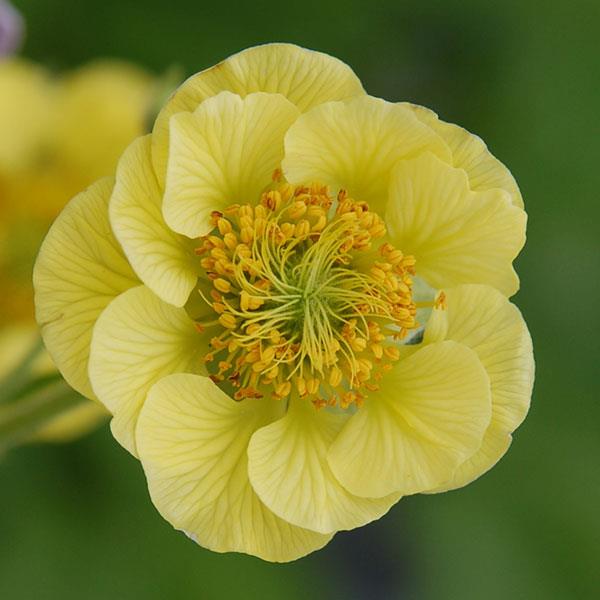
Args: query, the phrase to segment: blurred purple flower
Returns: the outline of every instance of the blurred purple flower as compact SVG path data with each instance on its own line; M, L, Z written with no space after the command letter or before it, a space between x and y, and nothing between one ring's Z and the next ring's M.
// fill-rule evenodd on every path
M24 27L23 20L19 12L6 0L0 0L0 57L9 55L15 52L20 46L22 40Z

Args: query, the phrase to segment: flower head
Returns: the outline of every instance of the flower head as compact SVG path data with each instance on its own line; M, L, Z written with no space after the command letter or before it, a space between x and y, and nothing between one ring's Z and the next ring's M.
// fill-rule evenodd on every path
M114 170L119 156L131 141L145 131L146 116L154 95L154 82L146 73L130 65L116 62L97 62L61 76L53 76L41 66L16 58L0 61L0 215L0 379L16 367L15 359L24 357L34 345L37 334L34 318L31 272L39 245L52 221L72 196L100 176L109 174ZM97 403L86 403L38 434L55 440L86 430L106 416L105 408ZM41 358L44 365L51 362L48 356ZM73 415L84 415L77 420Z
M46 344L69 383L84 393L95 394L113 414L112 434L143 463L153 501L164 517L203 546L219 551L241 551L275 561L291 560L323 546L336 531L357 527L382 516L402 495L458 488L485 472L503 455L528 408L533 376L531 341L519 311L506 299L519 288L512 262L524 243L526 219L519 190L511 175L478 138L423 108L369 97L350 68L333 58L283 43L248 49L185 81L159 114L152 134L135 141L122 156L114 179L104 179L73 199L55 223L41 249L34 273L37 313Z

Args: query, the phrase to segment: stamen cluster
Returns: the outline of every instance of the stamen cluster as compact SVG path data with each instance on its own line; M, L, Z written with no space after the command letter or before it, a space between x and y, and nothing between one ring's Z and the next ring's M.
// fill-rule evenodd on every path
M218 315L216 321L198 324L201 330L214 326L218 332L211 340L211 352L205 357L213 381L234 387L234 399L268 396L285 400L295 391L301 397L308 397L316 407L361 405L368 392L378 389L377 382L399 356L397 342L416 326L412 288L415 260L388 243L373 244L387 235L384 221L366 203L355 201L342 190L333 200L326 187L319 185L299 186L280 182L277 187L262 194L259 205L234 205L221 212L213 212L214 231L203 239L197 251L212 288L206 300Z

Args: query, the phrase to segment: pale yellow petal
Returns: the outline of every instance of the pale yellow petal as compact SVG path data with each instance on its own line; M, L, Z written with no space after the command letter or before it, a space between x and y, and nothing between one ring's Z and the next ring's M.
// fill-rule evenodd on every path
M397 493L376 499L355 496L342 487L331 471L327 461L327 454L332 443L347 420L346 415L332 413L325 410L317 411L307 399L296 399L291 404L285 417L259 430L253 435L248 450L250 481L261 500L280 517L296 525L324 533L355 528L381 517L401 497Z
M398 363L382 380L380 391L371 395L362 407L349 421L331 447L328 461L336 477L352 493L363 496L378 497L395 492L407 495L425 491L438 486L449 479L457 467L480 447L483 435L490 421L491 413L489 379L475 352L456 342L447 341L426 346Z
M55 117L55 124L52 142L57 161L70 172L85 174L85 178L93 179L112 174L119 158L130 142L147 131L147 124L156 93L156 84L148 74L134 65L114 60L106 60L91 63L66 75L60 82Z
M491 154L483 140L460 126L442 121L434 112L424 107L405 103L401 103L413 109L417 117L440 135L449 146L452 152L452 165L457 168L462 168L467 172L471 189L475 191L483 191L495 188L499 188L509 192L513 205L523 208L523 200L518 186L512 174L504 164Z
M283 154L283 136L298 115L296 107L279 94L254 93L242 98L229 92L223 92L207 100L193 113L184 112L174 116L171 121L169 159L163 211L166 222L172 229L191 238L206 234L212 229L210 214L216 210L221 210L234 203L256 203L264 187L271 182L274 170L279 167Z
M434 310L425 329L424 344L448 339L465 344L476 352L490 379L492 406L492 419L483 441L481 449L460 466L452 478L443 486L444 490L463 486L486 472L504 455L510 444L512 432L521 424L529 409L534 376L534 364L531 337L519 310L497 291L487 286L475 285L466 285L443 290L446 295L446 310Z
M518 288L519 280L511 264L525 242L526 213L512 204L507 193L499 189L477 192L470 191L466 173L462 170L451 167L428 153L413 160L401 162L394 171L390 188L390 200L386 214L386 222L392 243L403 251L416 257L418 274L434 287L438 288L466 283L483 283L495 287L507 295L513 295Z
M162 299L177 306L183 306L196 284L199 270L199 261L193 250L195 245L187 238L172 231L165 223L162 214L162 193L158 186L151 162L150 147L150 136L144 136L134 141L123 155L119 163L115 186L109 206L110 220L116 236L136 273L151 290Z
M294 184L317 181L331 186L334 191L343 188L356 200L368 202L372 210L383 212L388 197L390 177L394 167L400 160L417 156L425 151L430 151L446 160L450 160L449 149L439 136L416 118L412 111L405 107L368 96L360 96L346 102L333 102L321 105L300 117L286 135L283 169L287 179Z
M55 221L42 245L35 266L33 276L35 292L36 318L40 326L45 345L58 368L71 386L87 397L94 397L88 378L88 359L93 326L100 314L113 299L126 290L139 283L112 232L108 218L108 203L113 186L113 179L105 179L96 183L73 199Z
M139 418L137 430L137 443L153 502L166 520L203 546L217 552L241 552L254 555L269 561L282 562L293 560L320 548L333 537L297 527L277 517L259 499L249 483L247 451L248 443L254 431L281 415L282 406L274 401L249 399L236 403L207 378L192 375L180 374L163 378L150 391Z
M169 121L172 115L182 111L193 112L201 102L223 91L230 91L243 97L252 92L265 92L282 94L303 112L321 103L334 100L341 100L364 93L361 83L351 69L341 61L326 54L283 43L275 43L252 47L232 56L212 67L192 76L178 88L157 118L153 132L153 158L159 181L163 180L166 169L169 144Z
M89 373L93 388L99 399L114 414L111 426L115 438L132 454L136 454L134 433L138 415L151 386L167 374L182 372L205 373L202 357L207 351L206 340L198 332L184 309L175 307L161 300L144 286L138 286L115 299L102 314L95 326L91 347Z
M50 131L51 117L54 111L55 93L54 86L47 72L44 68L21 59L2 59L0 63L0 132L0 172L12 173L33 167L50 140Z

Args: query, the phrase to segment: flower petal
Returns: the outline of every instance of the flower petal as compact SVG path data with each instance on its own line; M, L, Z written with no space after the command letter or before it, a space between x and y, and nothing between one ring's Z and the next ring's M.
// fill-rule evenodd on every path
M323 102L338 100L365 93L359 80L350 68L339 60L326 54L306 49L290 44L274 43L249 48L208 69L194 75L181 85L158 115L153 132L153 159L159 182L163 180L167 165L169 142L169 122L172 115L184 111L193 112L201 102L223 91L230 91L243 97L252 92L265 92L282 94L303 112Z
M55 89L49 74L44 68L20 59L0 59L0 88L3 92L0 96L0 130L3 134L0 138L0 168L3 173L17 173L21 170L30 168L34 165L49 142L52 116L55 105Z
M257 201L260 193L271 180L274 170L279 167L283 154L283 136L298 115L297 108L281 95L261 93L250 94L243 99L229 92L224 92L203 102L194 113L183 112L171 118L169 160L163 210L166 222L173 230L193 238L206 234L213 228L209 218L212 211L221 210L235 202L244 203Z
M329 454L329 462L333 472L343 486L356 495L378 497L395 492L405 495L429 490L448 480L458 465L471 456L479 447L491 416L489 380L475 353L467 347L454 342L447 341L427 346L401 361L382 380L381 390L367 399L364 405L349 421L333 444Z
M119 162L115 186L109 206L110 220L115 234L137 274L150 289L163 300L177 306L183 306L196 284L198 276L198 261L193 251L193 242L169 229L163 219L161 208L162 196L152 167L150 150L151 140L149 135L137 139L127 149Z
M464 283L483 283L495 287L507 295L513 295L518 288L518 278L512 267L512 260L517 256L525 241L526 213L512 205L506 192L496 189L483 192L471 192L465 171L447 165L432 155L428 154L399 164L392 177L386 220L391 241L404 252L416 256L418 274L436 288Z
M205 373L201 356L208 351L206 341L198 332L184 309L175 307L162 301L144 286L138 286L115 299L100 316L94 329L91 347L89 371L93 388L99 399L114 415L111 426L115 438L132 454L136 454L134 434L138 414L151 386L165 375L180 372Z
M259 430L253 435L248 449L250 481L261 500L280 517L296 525L323 533L355 528L381 517L401 497L397 493L381 498L373 499L354 496L342 487L332 473L327 461L328 449L348 418L344 415L331 413L325 410L317 411L308 400L298 399L292 402L286 415L281 419Z
M132 140L147 131L147 120L158 100L158 84L149 74L132 64L115 60L96 60L63 76L57 91L56 121L52 139L54 151L69 172L81 174L90 180L113 173L120 156Z
M45 345L57 366L69 384L80 393L94 399L87 372L92 329L99 315L112 300L127 289L139 284L111 230L108 218L108 204L114 181L107 178L96 183L69 202L52 226L41 247L34 269L33 277L35 292L36 318L40 326Z
M153 502L166 520L203 546L217 552L235 551L251 554L270 561L283 562L296 559L325 545L332 537L296 527L277 517L259 499L249 482L247 470L247 445L254 431L281 415L282 406L263 399L248 399L236 403L207 378L186 374L167 376L153 386L140 415L137 430L137 443Z
M424 343L453 340L469 347L476 352L490 379L492 404L492 419L484 437L481 449L460 466L451 479L439 491L460 487L469 483L493 467L504 454L510 445L512 432L522 423L529 409L534 375L534 364L531 337L519 310L497 291L490 287L478 285L466 285L444 290L446 297L446 310L434 310L425 329Z
M511 173L505 165L491 154L482 139L457 125L445 122L439 119L436 113L424 107L407 103L401 103L411 108L419 119L430 127L443 138L452 151L452 166L466 170L469 180L472 191L483 191L495 188L503 189L509 193L513 204L520 208L524 207L522 196L515 180Z
M393 168L399 160L414 157L425 151L430 151L444 159L450 161L450 151L444 141L428 127L419 121L410 109L369 96L360 96L346 102L332 102L321 105L300 117L286 135L283 169L287 179L292 183L319 182L329 185L335 190L343 188L356 200L368 202L372 210L383 212L388 197L390 176Z

